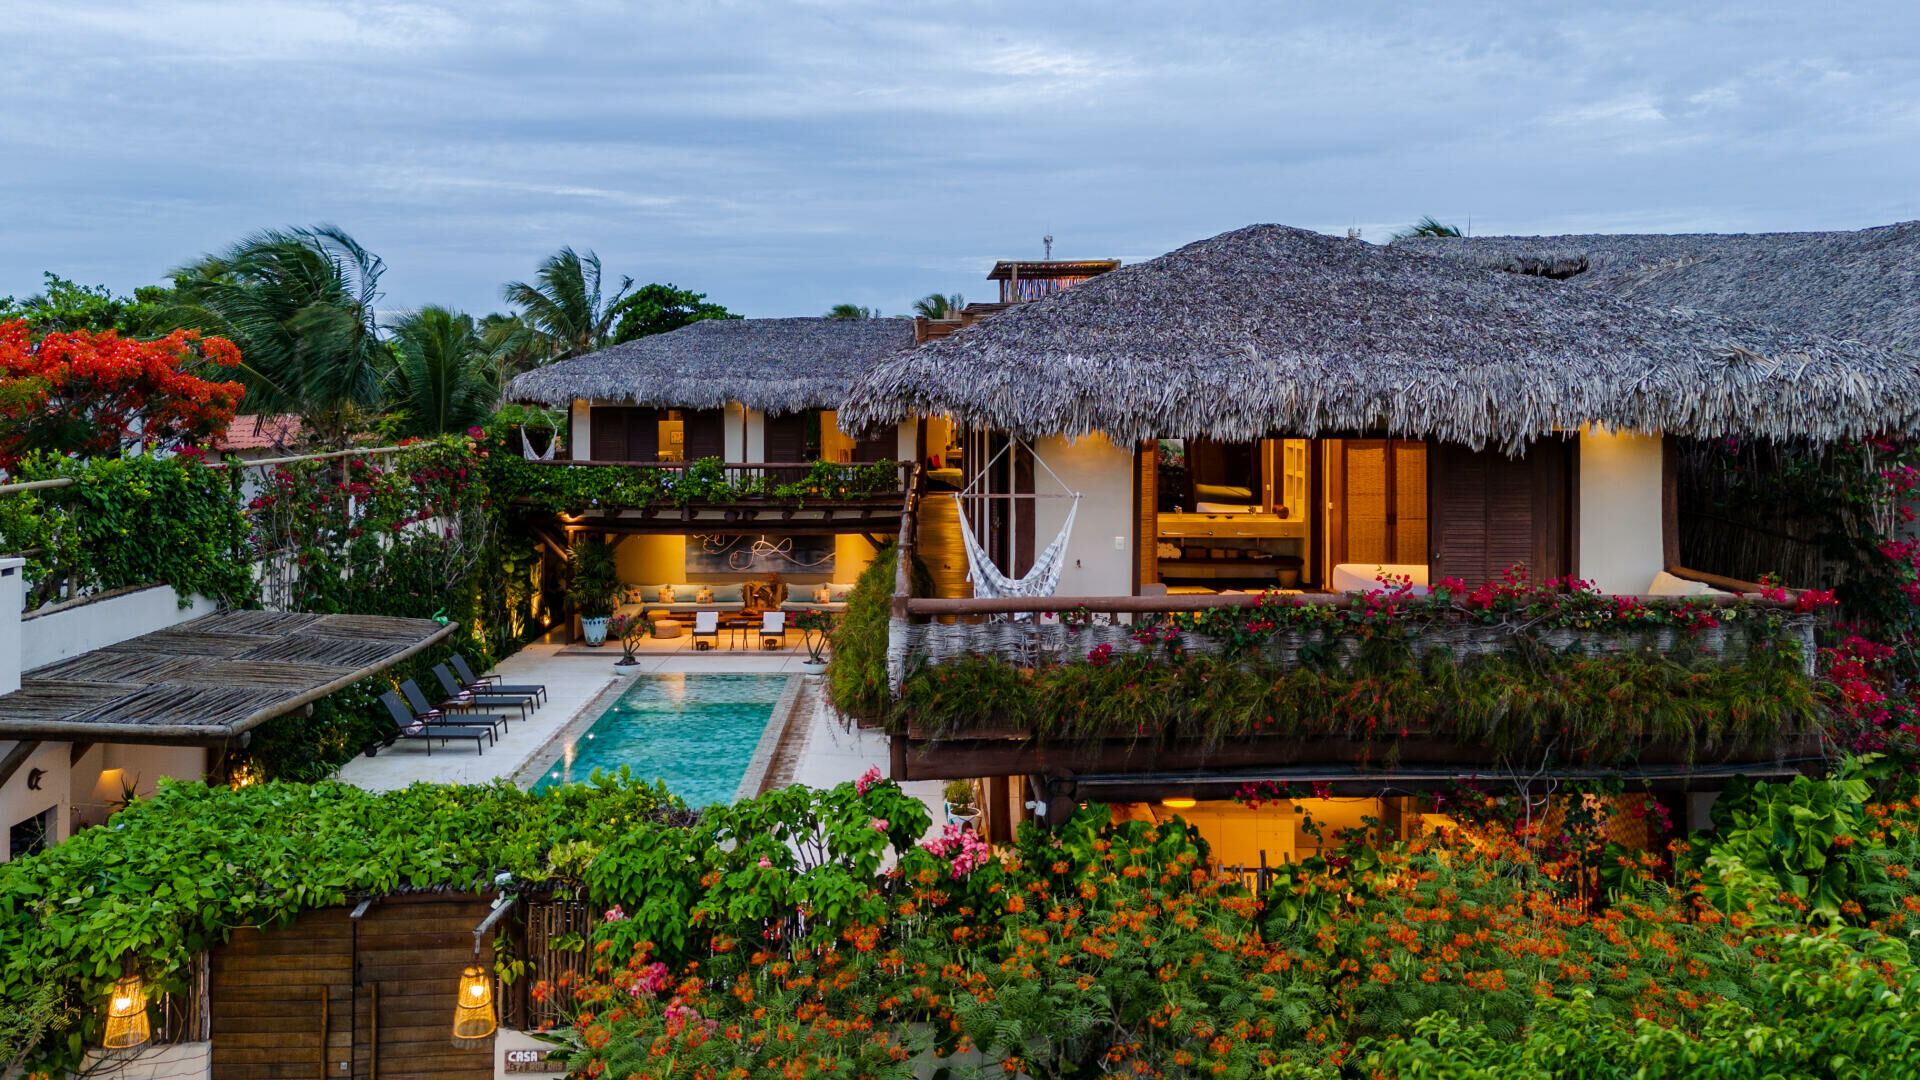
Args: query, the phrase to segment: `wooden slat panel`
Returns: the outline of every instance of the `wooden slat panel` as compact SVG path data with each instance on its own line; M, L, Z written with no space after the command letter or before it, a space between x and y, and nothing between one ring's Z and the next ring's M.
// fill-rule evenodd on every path
M1424 442L1398 440L1391 442L1393 498L1393 563L1422 563L1426 561L1428 527L1426 449Z
M627 446L627 410L621 407L603 406L593 406L589 414L589 446L581 448L581 456L604 461L630 461Z
M682 411L684 429L683 440L685 460L690 463L705 458L725 458L725 433L724 411L720 409L695 409Z
M229 943L211 951L210 987L212 1046L211 1080L244 1080L349 1075L337 1065L352 1058L352 936L345 909L332 908L304 913L289 926L273 930L237 930ZM321 993L326 994L326 1051L323 1062L321 1035Z
M1341 563L1394 563L1388 519L1391 509L1388 481L1388 444L1383 440L1347 440L1342 443L1343 475L1342 509L1346 525Z

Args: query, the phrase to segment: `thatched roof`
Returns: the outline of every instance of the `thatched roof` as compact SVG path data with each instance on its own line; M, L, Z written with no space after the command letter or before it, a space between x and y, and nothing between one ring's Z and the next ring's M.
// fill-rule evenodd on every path
M562 408L579 399L673 408L717 408L734 401L773 414L838 406L853 378L914 340L911 319L782 318L700 321L667 333L641 338L524 373L508 383L507 399Z
M1745 234L1649 234L1486 237L1397 241L1395 245L1517 273L1552 275L1572 283L1653 305L1710 310L1731 318L1764 323L1786 330L1867 341L1920 351L1920 220L1855 231Z
M1631 304L1593 290L1275 225L1242 228L1100 276L1045 300L1020 306L898 356L857 382L840 414L843 426L876 427L910 414L950 415L960 422L1032 436L1100 431L1122 443L1149 437L1206 436L1225 440L1385 429L1399 435L1514 447L1534 437L1592 422L1630 431L1826 438L1915 429L1920 418L1920 361L1873 346Z

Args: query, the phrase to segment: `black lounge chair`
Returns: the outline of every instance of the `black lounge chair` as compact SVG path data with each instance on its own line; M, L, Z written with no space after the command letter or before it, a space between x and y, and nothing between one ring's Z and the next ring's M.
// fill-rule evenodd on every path
M443 743L450 739L472 739L475 743L477 755L485 753L482 740L492 743L494 735L490 727L478 725L461 725L433 722L412 713L393 691L381 694L380 700L388 709L394 723L396 739L424 739L430 757L433 739L440 739Z
M507 717L499 714L462 712L452 715L443 708L430 705L421 688L409 678L401 683L400 690L416 717L431 722L478 726L484 726L497 732L508 732Z
M432 671L449 698L440 705L441 709L453 709L464 710L477 707L495 708L514 707L521 710L522 718L535 707L531 695L518 695L477 693L465 690L444 664L435 664Z
M547 687L543 684L504 684L498 674L476 675L462 654L454 653L450 658L453 669L460 677L465 689L473 692L488 693L534 694L542 703L547 699Z

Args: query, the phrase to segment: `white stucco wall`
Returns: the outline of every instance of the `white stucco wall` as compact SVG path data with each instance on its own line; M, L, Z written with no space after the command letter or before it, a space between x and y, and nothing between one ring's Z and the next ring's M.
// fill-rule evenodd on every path
M742 453L738 456L730 456L729 461L748 462L765 462L765 432L766 414L759 410L750 409L734 404L729 404L729 415L737 408L741 410L743 417L743 442Z
M24 669L21 662L21 643L22 631L19 615L24 604L24 559L19 557L0 558L0 695L20 689L20 675Z
M30 614L21 619L19 656L24 671L212 613L217 607L215 601L196 595L185 608L179 606L177 592L170 586L161 585L93 600L86 600Z
M759 459L745 456L749 445L750 412L744 406L736 402L729 402L723 409L723 457L726 462L739 462Z
M590 402L583 400L576 400L571 403L568 444L571 457L576 460L591 460L590 431Z
M1575 573L1606 593L1638 594L1647 592L1655 575L1664 569L1662 518L1663 470L1662 441L1660 436L1612 433L1591 427L1581 433L1579 448L1579 563Z
M0 859L11 859L9 828L13 825L51 809L55 811L51 841L57 843L69 838L72 822L68 807L71 787L70 744L66 742L47 742L41 744L0 789ZM16 742L0 740L0 757L4 757L15 748ZM36 770L41 770L38 787L30 787Z
M1133 568L1132 481L1133 460L1131 448L1118 447L1099 434L1072 441L1054 436L1034 443L1035 452L1069 488L1082 494L1057 593L1064 596L1129 595L1132 591ZM1064 499L1035 499L1034 545L1036 557L1058 535L1070 502ZM1061 489L1036 463L1034 486L1036 493L1055 493Z

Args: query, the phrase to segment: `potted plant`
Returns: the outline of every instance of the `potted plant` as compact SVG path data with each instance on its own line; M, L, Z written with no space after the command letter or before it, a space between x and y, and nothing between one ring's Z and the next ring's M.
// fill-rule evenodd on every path
M949 823L963 823L976 826L980 814L975 804L975 789L971 780L955 779L947 782L943 790L946 810Z
M568 587L568 597L581 619L583 633L589 646L598 647L605 642L609 617L614 613L619 586L612 543L583 536L571 546L572 575Z
M827 669L826 652L832 627L832 617L828 612L817 609L807 609L797 613L793 625L801 631L807 655L801 666L806 674L823 674Z
M652 622L643 616L615 615L606 621L605 635L619 642L622 649L622 657L615 662L614 670L617 675L629 675L638 667L636 652L639 641L650 634L653 628Z

